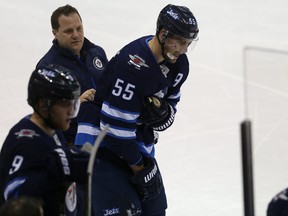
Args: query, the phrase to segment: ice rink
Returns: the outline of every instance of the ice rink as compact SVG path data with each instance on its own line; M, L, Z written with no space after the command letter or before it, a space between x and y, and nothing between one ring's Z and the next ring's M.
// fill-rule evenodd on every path
M288 50L288 0L184 0L180 1L152 0L140 1L136 0L106 1L85 0L77 1L51 0L47 1L31 0L0 0L1 29L0 34L0 62L1 68L0 91L1 110L0 115L0 147L10 128L21 118L32 111L26 102L28 79L37 62L50 48L53 37L50 25L50 14L58 7L68 3L77 8L82 16L85 34L88 39L104 48L109 59L125 44L141 36L155 33L156 21L159 11L169 3L188 6L197 18L200 30L200 39L194 50L188 54L191 66L190 75L182 90L182 97L174 125L168 130L160 134L160 140L156 147L156 152L166 187L168 202L167 216L244 216L243 205L240 129L240 124L246 117L245 106L249 108L248 117L252 118L252 124L255 129L253 140L255 216L265 216L267 205L273 195L288 186L288 67L288 58L283 55L248 53L248 72L251 85L248 89L248 100L244 99L243 82L243 49L247 46L253 46L279 50Z

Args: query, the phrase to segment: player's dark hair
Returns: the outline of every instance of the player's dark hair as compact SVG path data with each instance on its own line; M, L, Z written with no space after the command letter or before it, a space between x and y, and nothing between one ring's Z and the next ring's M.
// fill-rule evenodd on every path
M0 212L0 216L43 216L42 208L43 204L41 200L35 198L23 196L19 197L10 199L5 203L1 207Z
M72 6L68 4L65 4L67 5L58 8L52 13L51 18L51 25L52 29L58 30L58 29L60 26L59 21L59 17L62 15L67 16L74 13L78 14L79 18L80 17L81 22L82 20L82 19L77 9Z

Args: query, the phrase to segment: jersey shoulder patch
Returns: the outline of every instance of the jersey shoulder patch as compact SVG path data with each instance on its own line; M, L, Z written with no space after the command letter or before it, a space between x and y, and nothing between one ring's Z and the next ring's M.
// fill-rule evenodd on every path
M25 138L31 138L33 139L35 137L39 137L41 136L34 131L35 130L27 129L21 129L20 131L16 132L15 131L15 135L17 136L17 138L27 137Z

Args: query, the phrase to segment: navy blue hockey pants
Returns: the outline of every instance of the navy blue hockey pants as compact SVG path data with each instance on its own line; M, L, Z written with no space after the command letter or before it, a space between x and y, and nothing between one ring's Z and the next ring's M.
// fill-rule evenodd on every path
M139 216L165 216L165 211L167 207L167 201L164 187L162 184L161 193L157 198L142 203L133 184L130 183L131 172L130 168L120 159L111 157L110 153L105 151L100 151L95 162L92 184L92 216L101 216L105 215L122 216L128 215ZM77 197L82 200L77 200L79 209L79 203L85 203L83 201L85 192L78 188ZM82 215L85 205L83 210L78 209L78 216ZM100 153L100 160L98 156Z

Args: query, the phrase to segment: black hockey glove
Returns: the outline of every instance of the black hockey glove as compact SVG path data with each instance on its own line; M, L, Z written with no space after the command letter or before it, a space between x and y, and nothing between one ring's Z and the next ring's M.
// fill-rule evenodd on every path
M173 108L172 107L166 100L156 96L145 97L143 107L140 114L139 118L139 122L147 125L152 127L154 130L159 131L163 131L170 127L174 121L174 117L175 117Z
M142 170L136 173L135 175L131 177L131 181L136 187L139 193L140 197L143 202L150 200L156 197L160 194L162 185L162 179L158 167L154 158L145 158L144 160L145 168Z
M52 176L62 183L66 182L70 182L73 181L81 183L85 183L87 179L87 175L86 174L89 158L89 154L80 150L77 148L57 148L49 155L48 160L48 167Z

